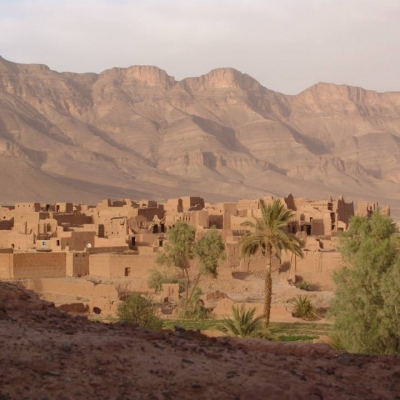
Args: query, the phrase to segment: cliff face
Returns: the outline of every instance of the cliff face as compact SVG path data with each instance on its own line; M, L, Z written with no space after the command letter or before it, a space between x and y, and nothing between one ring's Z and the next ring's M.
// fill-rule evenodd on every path
M102 197L141 196L158 199L196 193L211 200L256 196L267 193L281 195L291 192L299 196L321 197L342 194L355 198L375 199L394 205L400 194L400 92L378 93L348 86L319 83L295 96L286 96L266 89L252 78L233 69L217 69L203 76L176 81L164 71L151 66L135 66L128 68L114 68L99 74L58 73L45 66L15 64L0 58L0 165L3 171L0 177L0 201L65 199L95 201Z

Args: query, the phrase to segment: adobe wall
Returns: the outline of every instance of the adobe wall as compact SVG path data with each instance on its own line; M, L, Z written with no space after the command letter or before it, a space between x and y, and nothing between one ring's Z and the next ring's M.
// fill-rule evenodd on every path
M66 276L77 277L81 277L89 274L89 254L84 252L70 252L66 254Z
M37 212L21 211L14 211L14 226L13 230L18 233L24 234L28 234L32 233L39 234L39 222L41 214ZM47 214L48 217L48 213L43 213Z
M191 207L200 206L200 209L204 208L205 202L204 204L204 199L200 197L186 196L182 197L181 196L183 211L188 211Z
M69 243L69 247L70 251L84 251L89 243L92 248L95 244L95 232L77 232L73 231L71 235L71 238Z
M34 241L34 234L27 235L18 233L13 231L6 231L0 230L0 249L3 248L3 249L8 248L13 248L17 250L24 249L30 249L35 248Z
M57 220L59 225L64 224L77 225L92 224L93 222L93 217L82 214L60 214L54 213L53 216L54 219Z
M156 255L119 254L91 254L89 260L89 271L90 275L107 277L111 278L130 277L147 280L149 275L149 270L157 267L156 260Z
M127 249L128 249L127 238L128 237L119 237L105 238L101 238L95 235L94 240L94 248L102 248L123 247Z
M288 273L300 276L305 280L311 283L317 284L321 289L331 291L335 290L335 286L332 277L334 271L340 270L343 266L343 262L341 254L336 251L305 251L303 259L296 257L295 258L285 254L282 258L283 269L287 271Z
M120 253L125 252L129 250L129 247L126 245L122 246L116 246L102 247L98 247L87 249L86 250L87 253L90 254L111 253L116 253L114 252Z
M13 278L16 279L44 278L61 277L66 277L66 253L43 253L29 252L27 253L14 253L13 258Z
M13 270L12 266L13 262L13 253L0 253L0 279L13 279Z

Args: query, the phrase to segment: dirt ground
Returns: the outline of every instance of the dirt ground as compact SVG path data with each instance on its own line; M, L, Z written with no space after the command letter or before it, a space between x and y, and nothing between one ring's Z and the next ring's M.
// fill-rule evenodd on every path
M154 333L129 324L121 323L108 325L89 321L83 317L73 317L55 308L53 304L39 300L37 295L11 283L0 282L0 400L21 399L221 399L243 400L248 399L400 399L400 356L383 356L353 355L333 350L324 344L273 343L257 339L243 340L224 338L210 338L178 328L175 332L165 331Z

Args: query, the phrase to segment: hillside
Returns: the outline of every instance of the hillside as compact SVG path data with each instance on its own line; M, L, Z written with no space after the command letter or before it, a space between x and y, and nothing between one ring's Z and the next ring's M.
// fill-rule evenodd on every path
M65 200L95 202L104 197L152 198L158 200L190 194L200 195L211 201L255 197L265 194L325 198L330 194L356 200L361 198L391 205L395 215L400 216L400 208L397 204L400 194L400 92L379 93L349 86L319 83L295 96L288 96L268 90L251 77L229 68L214 70L205 75L178 81L157 67L143 66L110 69L100 74L58 73L43 65L26 65L13 63L0 58L0 201L6 203L17 201L60 201Z
M164 331L154 333L126 323L108 324L90 322L84 317L72 317L55 308L54 304L40 301L36 294L11 283L0 282L0 398L7 400L28 398L33 399L170 399L258 399L266 396L271 399L395 399L399 392L400 357L352 355L332 350L325 344L308 344L274 343L259 339L244 339L208 338L198 333L180 329L176 332Z

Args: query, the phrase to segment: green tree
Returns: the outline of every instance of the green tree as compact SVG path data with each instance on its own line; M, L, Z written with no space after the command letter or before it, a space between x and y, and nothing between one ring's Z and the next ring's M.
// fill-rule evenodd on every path
M195 279L191 294L189 297L189 302L200 280L201 276L209 276L213 278L216 278L218 274L218 268L219 262L225 260L226 256L224 251L225 247L221 236L216 228L212 227L211 229L207 230L206 234L199 240L195 243L194 250L195 257L197 258L199 266L199 271Z
M149 298L140 296L139 294L135 294L128 297L118 305L117 316L120 320L138 324L139 326L153 330L158 330L162 329L163 324L160 318L155 315L156 307L154 303Z
M265 205L265 203L261 203L261 218L254 218L254 221L247 221L242 224L251 228L251 231L242 237L239 243L242 258L250 257L260 251L266 262L265 273L264 322L266 328L269 324L272 294L272 277L271 273L273 256L281 257L282 250L289 251L298 256L303 257L302 247L304 246L303 241L290 233L286 232L288 224L293 219L293 213L282 204L279 199L275 199L271 204Z
M213 277L217 277L217 270L219 261L223 260L225 256L224 249L224 245L221 236L215 228L208 229L206 233L200 240L196 241L194 228L183 222L179 221L168 231L168 238L162 251L159 252L157 259L157 264L179 268L186 278L185 297L185 304L187 308L190 304L196 291L200 278L207 275ZM191 281L190 270L190 260L197 258L199 265L199 271L193 282Z
M350 352L363 353L389 354L400 351L400 270L399 237L395 230L395 225L390 218L375 212L368 218L358 216L351 218L349 230L341 235L339 249L342 254L345 264L344 268L333 275L336 286L335 299L331 307L331 315L335 316L334 333L339 338L343 346Z
M264 316L254 317L257 308L252 308L246 311L244 304L242 304L240 308L237 306L232 306L233 319L231 318L223 319L217 327L219 331L224 333L229 336L238 337L260 337L264 337L264 329L263 322Z
M194 257L195 233L195 229L191 226L183 222L179 221L168 231L168 239L165 243L163 250L158 253L157 262L160 265L165 265L169 267L175 267L181 270L181 271L185 277L186 282L185 287L185 299L187 304L189 300L190 273L189 275L190 266L190 262Z

